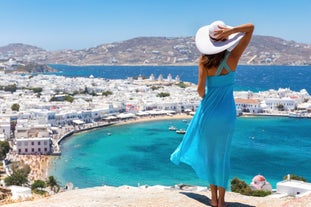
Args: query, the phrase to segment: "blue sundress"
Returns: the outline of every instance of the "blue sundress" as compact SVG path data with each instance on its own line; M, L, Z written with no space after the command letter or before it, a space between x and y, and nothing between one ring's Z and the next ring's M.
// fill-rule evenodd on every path
M226 56L219 66L215 75L207 77L205 94L199 106L188 127L181 143L180 144L170 157L171 161L177 165L181 162L188 164L192 167L200 179L207 180L209 184L220 186L224 188L228 188L228 183L230 167L230 152L231 142L235 127L236 115L236 108L233 95L234 73L227 64L227 59L230 54L228 51ZM219 74L224 68L229 72L224 75Z

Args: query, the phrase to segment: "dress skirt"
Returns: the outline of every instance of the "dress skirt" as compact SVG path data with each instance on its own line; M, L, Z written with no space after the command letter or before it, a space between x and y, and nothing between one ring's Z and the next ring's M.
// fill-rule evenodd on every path
M228 187L228 183L230 171L230 148L235 126L236 114L236 108L233 96L233 86L234 74L233 72L223 76L208 77L207 82L208 80L206 93L188 127L182 141L177 148L172 154L170 158L172 162L178 165L181 162L185 163L191 166L199 177L200 178L208 181L208 183L226 188Z

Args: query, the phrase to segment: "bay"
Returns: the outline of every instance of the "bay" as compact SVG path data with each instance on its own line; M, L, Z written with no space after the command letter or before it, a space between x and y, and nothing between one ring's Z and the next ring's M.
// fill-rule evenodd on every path
M78 134L67 139L62 144L62 155L52 163L49 174L54 176L64 185L69 182L80 188L108 185L114 186L127 185L135 186L142 185L165 185L169 186L181 183L206 186L206 181L200 180L189 166L182 164L177 166L170 162L169 157L182 139L182 135L168 130L169 125L174 125L179 128L185 128L188 124L181 120L169 120L167 121L157 121L119 126L115 126ZM238 117L236 131L233 138L231 156L231 179L237 177L249 183L256 174L263 174L275 189L277 182L282 180L288 173L299 175L311 180L311 167L310 156L311 138L309 133L311 129L311 119L297 119L281 117L256 117L250 118ZM106 133L111 133L110 137Z

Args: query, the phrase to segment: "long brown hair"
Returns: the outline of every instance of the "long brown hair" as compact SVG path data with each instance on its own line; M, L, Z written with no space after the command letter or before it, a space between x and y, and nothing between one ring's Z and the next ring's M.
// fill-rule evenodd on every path
M214 67L218 67L220 64L220 62L224 59L227 50L226 50L219 53L211 55L202 54L199 60L199 64L203 65L205 67L203 68L209 69Z

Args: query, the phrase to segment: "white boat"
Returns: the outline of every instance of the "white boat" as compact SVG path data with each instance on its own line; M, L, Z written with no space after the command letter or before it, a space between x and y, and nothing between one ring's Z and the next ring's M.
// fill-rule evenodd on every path
M303 114L299 112L290 112L288 115L288 117L294 118L298 118L303 117Z
M176 130L176 133L179 134L185 134L186 132L186 130L182 129Z
M176 127L172 126L170 126L169 129L171 131L176 131L178 129Z

